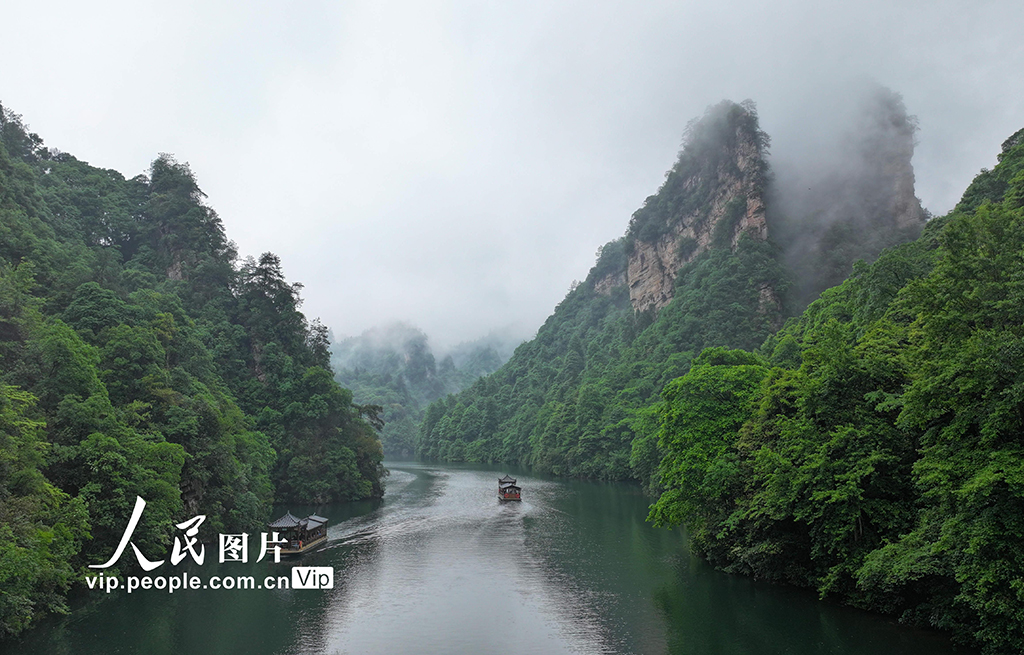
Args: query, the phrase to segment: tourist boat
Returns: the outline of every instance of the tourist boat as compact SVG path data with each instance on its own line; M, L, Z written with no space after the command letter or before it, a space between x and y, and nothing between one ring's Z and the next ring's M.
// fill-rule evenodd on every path
M328 519L313 514L301 519L292 515L289 511L283 516L269 523L267 528L272 532L279 532L279 537L287 542L280 547L281 554L297 554L305 552L327 541L327 531L326 526Z
M521 501L521 488L516 485L517 480L507 475L498 479L498 498L502 501Z

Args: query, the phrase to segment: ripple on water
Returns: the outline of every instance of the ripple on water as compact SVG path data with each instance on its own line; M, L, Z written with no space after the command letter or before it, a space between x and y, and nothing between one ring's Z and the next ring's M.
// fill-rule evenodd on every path
M43 653L86 655L116 653L237 653L251 655L315 653L462 654L495 652L520 654L594 653L655 655L662 653L745 655L788 653L795 655L949 655L953 651L940 635L906 629L885 618L819 602L811 592L765 585L715 571L688 553L683 533L677 530L656 530L644 521L649 500L629 485L553 480L513 471L525 490L523 503L500 503L496 497L496 478L505 472L465 466L394 463L384 502L339 505L321 510L331 519L327 545L289 564L335 567L335 589L322 591L290 590L117 595L77 610L68 618L50 620L11 649L12 654ZM227 572L204 565L204 576ZM250 567L253 572L272 570L263 564Z

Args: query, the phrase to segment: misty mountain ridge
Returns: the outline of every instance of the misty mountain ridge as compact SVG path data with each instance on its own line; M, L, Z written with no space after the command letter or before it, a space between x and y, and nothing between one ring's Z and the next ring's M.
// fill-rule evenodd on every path
M430 338L419 328L405 321L395 321L384 325L372 327L359 335L336 340L332 345L332 365L338 369L364 369L380 373L384 372L397 373L403 367L411 369L405 372L417 379L455 368L475 377L494 370L508 359L522 340L513 337L510 333L494 330L481 337L436 350L430 343Z
M857 259L872 261L884 248L918 237L927 217L914 191L915 176L912 162L917 124L897 93L876 84L862 87L825 144L802 160L774 160L769 153L771 139L757 125L755 104L748 100L738 105L724 100L687 125L679 158L660 189L632 215L623 245L626 258L613 267L599 260L590 283L602 294L623 283L629 288L630 301L635 311L658 310L671 302L675 276L680 268L714 245L735 247L742 234L758 240L769 239L779 247L790 275L786 313L795 315L822 291L845 280ZM763 289L765 303L781 302L776 289ZM615 252L619 246L613 241L598 252Z
M861 259L871 262L885 248L918 238L928 216L914 192L915 175L912 163L918 119L909 115L899 94L878 85L862 87L840 127L828 136L827 147L805 154L802 159L786 158L772 161L773 181L768 190L769 219L773 237L784 249L784 259L793 276L793 287L790 293L790 313L797 313L825 289L840 283L849 276L854 261Z
M688 128L682 153L660 189L635 213L625 236L602 247L586 281L573 286L539 330L496 372L427 408L417 447L422 456L453 461L518 463L558 475L636 481L656 499L648 519L663 527L685 526L691 548L720 570L814 589L824 598L899 617L899 621L949 632L954 640L993 655L1024 652L1024 484L1024 454L1021 448L1024 354L1021 309L1024 304L1024 129L1004 141L996 166L977 175L952 213L929 221L914 193L913 150L915 125L896 93L877 87L851 109L849 126L833 135L836 151L772 177L767 169L767 138L760 132L753 104L719 103Z
M415 452L415 436L419 422L427 405L447 394L459 392L481 376L492 373L508 360L518 342L507 335L494 331L476 340L461 343L435 356L427 335L417 327L405 322L396 322L369 329L358 336L345 338L331 345L331 361L337 383L352 390L355 403L383 406L385 423L381 437L386 455L409 456Z
M460 394L432 406L422 427L418 452L431 458L521 462L563 474L652 482L657 456L636 446L632 414L657 399L666 382L686 372L692 359L704 348L715 346L754 349L823 290L846 279L857 260L873 261L884 248L919 236L927 218L914 192L913 152L916 119L908 115L899 94L876 84L856 88L854 99L830 120L835 126L819 152L806 162L780 161L782 175L775 175L769 154L771 139L760 127L754 102L719 102L687 125L679 155L660 188L631 217L625 235L599 249L596 263L582 284L574 286L531 341L521 346L505 366Z

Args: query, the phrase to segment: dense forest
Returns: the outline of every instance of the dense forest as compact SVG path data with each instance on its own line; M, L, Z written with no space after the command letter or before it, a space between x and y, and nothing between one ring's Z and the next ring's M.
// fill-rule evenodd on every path
M66 611L65 593L86 564L106 561L115 548L138 495L149 503L132 541L151 558L167 551L174 524L201 512L208 532L261 530L275 500L318 503L380 496L383 492L382 449L375 430L381 408L353 405L351 393L333 380L327 327L302 315L300 285L288 282L274 253L241 260L187 165L160 154L147 174L128 179L44 146L13 111L0 107L0 638L20 633L41 613Z
M765 303L762 289L785 288L785 276L771 244L738 231L737 219L747 207L728 198L725 211L732 214L713 227L705 214L693 219L717 246L699 250L695 236L681 236L678 248L691 258L675 276L675 299L656 316L653 308L635 312L626 284L607 284L625 277L631 251L641 242L655 241L671 231L680 212L706 214L702 205L715 193L716 175L735 177L732 167L738 143L749 144L757 174L762 172L761 150L767 146L752 108L725 102L690 127L680 159L662 187L635 215L626 236L599 249L597 263L583 282L574 286L532 340L520 346L507 364L458 395L447 396L429 407L422 425L418 451L424 456L449 460L519 462L562 474L613 479L650 476L657 464L656 454L634 447L635 422L645 420L634 411L647 406L668 381L684 373L690 361L703 347L725 342L735 347L756 348L781 320L776 303ZM694 201L691 179L703 178Z
M427 406L442 397L460 391L482 376L496 371L511 355L513 340L493 332L477 340L461 343L447 351L438 361L425 333L406 323L394 323L369 330L358 336L347 338L333 344L331 360L335 371L335 379L344 387L350 389L356 403L381 406L384 423L380 436L385 455L407 458L415 454L418 429Z
M209 532L259 530L275 501L323 503L383 495L383 451L456 461L521 463L560 475L635 481L652 495L650 521L687 527L693 549L724 570L815 589L823 596L950 632L960 641L994 654L1024 652L1024 341L1024 129L1003 142L997 166L978 175L950 215L928 220L913 195L913 124L897 94L881 89L864 106L861 138L849 141L850 165L831 171L799 197L774 180L754 104L722 102L688 125L679 156L660 189L634 214L623 237L602 247L586 280L575 284L535 336L510 354L500 342L465 344L437 362L423 332L402 324L332 344L327 327L301 313L301 285L288 282L274 253L241 260L187 165L160 154L146 174L129 179L44 146L15 113L0 107L0 639L18 634L42 613L66 611L66 594L85 566L110 557L138 495L149 504L132 541L145 553L166 553L175 523L202 512Z
M650 489L657 488L657 467L662 455L653 436L651 406L667 383L687 371L692 360L706 347L756 348L783 323L785 312L810 285L794 283L786 245L766 238L768 219L792 233L791 222L765 214L765 203L774 195L767 160L769 137L760 129L754 104L722 102L688 125L680 155L661 188L634 213L625 236L602 247L587 278L571 290L531 341L521 346L505 366L460 394L443 398L429 408L421 428L419 451L423 456L450 460L518 462L560 474L609 479L637 479ZM879 87L865 107L872 138L860 141L881 145L855 153L859 165L849 181L859 192L834 213L816 230L826 245L800 248L819 264L822 250L829 252L829 269L816 284L839 271L845 278L857 258L877 255L884 245L916 235L914 221L900 223L884 210L895 203L891 183L863 173L876 159L892 168L891 139L884 139L893 124L911 141L912 124L896 94ZM849 234L870 236L870 244L836 250L827 247L828 241ZM814 191L815 197L840 185L834 176ZM855 197L871 197L870 207L852 202ZM923 223L923 212L915 215L917 233ZM911 187L908 203L916 203Z
M1024 258L1024 133L1022 129L1004 143L996 167L977 176L951 215L932 220L919 240L887 250L873 265L859 265L848 280L825 293L754 352L719 348L703 352L687 373L669 384L655 409L659 443L666 455L658 468L664 490L650 514L660 525L686 524L697 549L718 566L762 578L805 585L858 606L893 613L910 622L943 628L993 654L1024 651L1024 451L1020 436L1024 425L1024 327L1022 323Z
M912 169L899 184L861 165L844 196L870 198L847 215L820 218L798 246L760 238L748 210L755 200L778 201L780 190L739 184L732 162L751 158L734 140L746 130L763 155L769 140L758 134L752 106L722 104L689 128L680 157L660 190L635 214L625 237L602 248L588 278L572 289L538 333L497 372L428 408L418 443L422 455L451 460L519 462L563 475L638 480L656 498L649 517L659 525L686 525L696 550L724 570L815 588L822 596L898 616L906 622L940 628L990 654L1024 651L1024 453L1019 437L1024 421L1021 279L1024 261L1024 129L1004 142L997 167L976 177L951 215L929 220L912 197ZM667 302L637 307L638 252L646 242L648 257L666 243L676 249L677 270ZM880 133L913 138L913 123L894 94L879 96L894 120L876 121ZM892 174L901 145L868 133L861 143L886 145L862 157ZM784 235L799 232L793 215L781 217L768 206L768 223ZM730 196L710 226L715 185ZM806 306L808 291L847 278ZM683 227L694 217L706 225L696 238ZM824 207L819 188L803 206ZM798 279L824 267L823 279ZM842 189L842 181L832 177L824 188ZM903 188L887 199L877 189Z

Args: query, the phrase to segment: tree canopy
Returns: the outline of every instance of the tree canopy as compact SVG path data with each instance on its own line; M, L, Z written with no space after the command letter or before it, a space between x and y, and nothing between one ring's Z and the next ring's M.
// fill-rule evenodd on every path
M300 284L287 282L278 257L270 252L240 262L217 214L208 206L189 165L160 154L147 173L130 179L49 149L10 111L0 107L0 593L0 638L19 633L44 611L65 611L64 594L84 564L104 561L115 548L138 495L148 501L145 516L133 539L143 552L166 552L174 522L202 513L213 531L259 531L275 500L318 503L374 497L383 494L382 449L365 408L353 405L351 394L333 381L326 327L301 314Z

